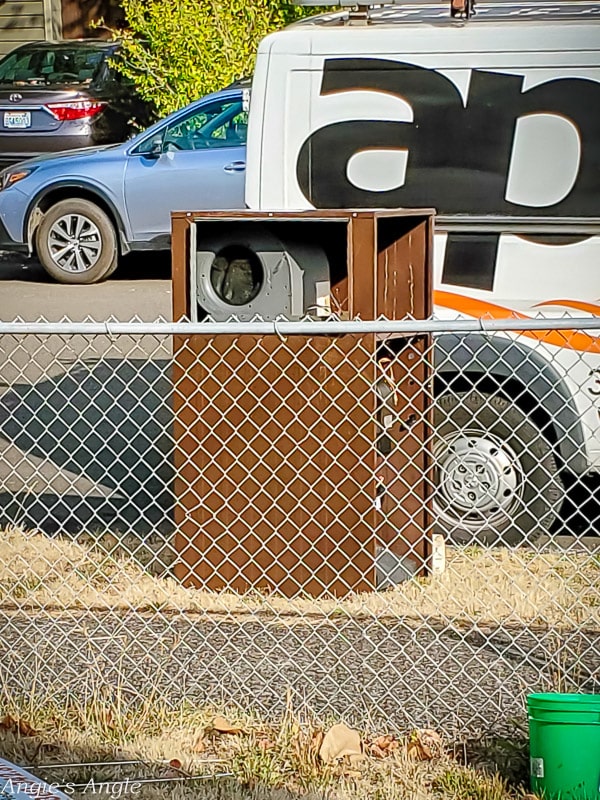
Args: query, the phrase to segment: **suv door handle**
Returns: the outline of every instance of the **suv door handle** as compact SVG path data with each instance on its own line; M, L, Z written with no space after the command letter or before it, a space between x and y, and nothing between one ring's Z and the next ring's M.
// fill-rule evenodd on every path
M224 171L229 172L241 172L245 170L246 164L244 161L234 161L224 167Z

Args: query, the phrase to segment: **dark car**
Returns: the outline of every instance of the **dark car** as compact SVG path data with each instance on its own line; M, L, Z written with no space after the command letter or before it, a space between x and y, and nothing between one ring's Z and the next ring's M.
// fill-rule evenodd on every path
M73 40L60 42L35 42L18 47L0 60L0 164L4 166L40 154L97 145L123 142L134 132L151 122L151 108L138 97L130 83L108 63L118 56L118 43L95 40Z

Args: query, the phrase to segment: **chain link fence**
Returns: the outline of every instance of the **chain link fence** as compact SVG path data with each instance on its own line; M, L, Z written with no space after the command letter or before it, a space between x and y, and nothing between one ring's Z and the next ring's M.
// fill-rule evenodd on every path
M537 690L599 691L600 654L600 516L597 489L600 464L600 322L587 320L464 322L113 324L7 323L0 325L0 632L4 643L3 690L25 695L42 687L48 697L86 699L99 689L121 691L134 703L156 691L169 702L232 704L270 716L280 713L291 695L296 705L358 724L436 727L449 735L506 730L524 718L525 694Z

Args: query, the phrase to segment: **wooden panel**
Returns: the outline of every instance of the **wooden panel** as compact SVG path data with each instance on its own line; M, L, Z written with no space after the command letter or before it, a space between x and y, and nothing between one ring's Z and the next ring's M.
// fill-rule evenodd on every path
M392 552L401 557L409 551L419 573L424 574L430 557L431 509L431 465L430 447L424 444L431 441L428 387L432 378L431 369L424 356L431 344L430 336L416 336L400 340L394 339L396 354L391 365L393 383L397 391L398 405L396 418L393 425L386 430L387 438L392 444L391 452L384 457L378 472L387 488L382 502L383 522L378 529L378 537Z
M19 45L32 41L43 40L45 36L45 29L44 8L42 0L25 0L21 2L8 2L0 5L0 53L4 54L9 52Z
M365 320L371 320L375 318L376 312L376 274L374 269L376 254L375 236L376 232L374 215L357 214L353 216L349 230L348 289L348 312L351 319L358 318Z
M190 300L189 295L190 283L189 279L190 257L190 227L191 223L190 218L174 212L171 216L172 268L172 318L175 323L185 318L190 318Z
M430 455L424 444L430 432L427 388L431 369L422 359L430 339L424 336L395 340L393 381L398 390L398 417L388 433L394 447L386 457L376 455L376 348L382 346L374 335L299 337L256 336L175 337L176 526L176 548L181 558L175 573L184 583L220 590L275 589L287 595L332 593L340 595L374 588L374 550L381 544L403 557L410 549L424 570L429 553L427 534L430 530ZM332 292L342 311L363 319L429 315L431 306L431 224L427 214L403 210L396 213L323 211L303 213L302 218L344 218L348 225L348 274ZM189 227L197 219L294 219L296 212L266 214L247 212L173 213L173 319L189 316ZM382 516L375 508L375 475L383 475L386 486Z
M391 365L392 381L396 389L398 406L394 425L386 432L393 447L383 461L380 473L387 488L382 503L385 523L378 529L381 540L401 558L410 550L410 557L423 575L430 554L429 535L431 528L430 497L430 452L424 443L430 440L428 387L432 379L431 366L424 357L431 343L429 335L408 337L394 337L391 349L396 354ZM389 319L417 318L426 320L432 313L432 217L398 218L382 215L377 221L377 313Z
M11 29L16 30L21 30L24 34L28 34L30 30L36 28L40 30L44 28L44 18L43 14L35 15L30 15L10 18L10 23L6 24L5 19L0 12L0 31Z
M180 347L178 357L200 354L196 361L186 366L190 386L182 387L185 370L178 372L180 396L188 395L189 402L178 428L180 456L176 491L186 510L179 509L176 546L184 563L179 564L175 574L186 583L218 590L226 588L244 592L250 588L276 590L290 596L303 591L315 596L327 592L338 595L371 589L374 583L374 426L375 394L373 390L374 360L360 337L289 337L284 344L278 336L190 337L187 351Z
M402 319L408 316L418 319L427 319L432 313L431 273L432 269L430 242L432 237L431 222L429 218L413 219L382 217L377 219L377 261L378 267L377 290L377 303L378 313L389 319Z
M33 26L28 26L25 21L22 25L19 20L19 26L15 25L15 20L10 19L8 23L3 19L0 22L0 42L9 46L7 49L12 49L20 44L32 41L44 40L44 29L43 25Z
M0 18L7 17L16 20L20 18L29 19L33 19L38 16L42 16L42 26L43 24L43 4L42 0L18 0L15 2L6 2L0 6Z

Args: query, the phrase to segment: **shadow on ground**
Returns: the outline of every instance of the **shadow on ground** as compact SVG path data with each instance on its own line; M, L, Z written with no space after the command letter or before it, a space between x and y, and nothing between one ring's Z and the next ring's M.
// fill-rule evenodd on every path
M171 255L170 251L163 251L155 252L149 251L139 252L131 253L120 259L119 266L117 270L111 278L116 281L123 280L171 280Z
M111 282L138 280L160 280L171 281L171 256L170 251L145 251L131 253L120 258L118 270L110 278ZM35 256L31 257L24 254L2 251L0 255L0 266L2 281L24 281L32 283L54 283Z
M25 738L2 730L0 734L0 757L18 766L27 767L29 773L44 782L30 787L30 797L53 797L42 793L45 786L58 788L67 797L92 798L100 796L106 800L124 800L129 797L138 800L299 800L300 795L282 790L270 790L260 786L253 789L243 786L219 765L209 764L190 773L183 769L172 769L168 759L153 759L140 753L134 744L131 748L106 745L77 745L62 739L57 730ZM302 795L303 800L320 800L320 796L311 793ZM187 780L190 774L197 776L197 780Z
M78 362L61 374L33 384L17 383L0 396L0 476L4 490L0 495L0 525L16 524L50 533L61 530L76 533L82 530L126 530L132 527L141 535L150 530L169 532L172 528L173 498L173 454L170 361L166 359L147 361L139 359L107 359L95 362Z

